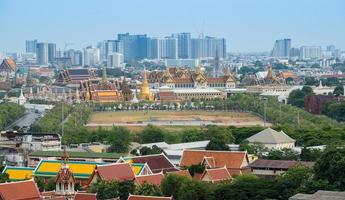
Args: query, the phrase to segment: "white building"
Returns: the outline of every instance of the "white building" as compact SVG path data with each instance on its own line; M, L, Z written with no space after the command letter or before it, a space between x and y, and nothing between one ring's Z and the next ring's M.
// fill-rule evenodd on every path
M302 46L300 49L300 58L303 60L317 59L321 59L321 46Z
M124 65L124 58L123 54L117 53L112 53L108 55L107 60L107 67L112 68L122 68Z
M295 147L295 140L291 138L282 131L278 132L270 128L268 128L246 139L250 144L259 143L259 144L263 144L266 148L271 149L276 149L280 150L285 148L289 148L291 149Z
M98 65L100 62L100 52L99 48L92 48L92 46L87 46L89 47L84 48L84 56L83 65L91 66Z

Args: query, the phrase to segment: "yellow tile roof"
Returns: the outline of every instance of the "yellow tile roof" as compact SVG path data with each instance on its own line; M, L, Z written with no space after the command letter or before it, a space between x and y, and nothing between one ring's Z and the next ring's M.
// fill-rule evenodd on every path
M13 181L21 180L30 179L32 178L33 172L35 168L25 167L16 167L6 166L3 171L2 173L7 173L9 175L9 179Z

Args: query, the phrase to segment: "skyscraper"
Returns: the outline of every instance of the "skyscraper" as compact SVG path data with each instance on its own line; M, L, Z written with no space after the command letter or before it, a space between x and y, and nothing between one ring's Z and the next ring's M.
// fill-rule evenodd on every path
M84 60L83 65L86 66L91 66L98 65L100 62L100 49L98 48L94 48L91 46L87 46L89 47L84 48Z
M126 34L118 34L118 39L120 42L119 46L121 46L119 51L121 54L121 47L124 57L124 61L129 61L139 59L147 58L147 47L148 39L146 34L140 35L131 35L128 33L124 33Z
M37 45L37 40L26 40L26 53L36 53Z
M147 58L150 59L159 59L161 58L159 48L160 39L158 38L148 38L147 47Z
M223 38L218 38L206 36L207 37L201 38L195 38L191 40L191 52L192 58L198 59L201 58L215 58L216 56L216 51L218 51L218 54L219 58L225 58L226 56L226 40Z
M56 44L54 43L48 43L48 61L49 63L53 63L55 61L56 55Z
M36 51L37 57L37 64L42 65L47 65L48 63L48 44L46 43L37 43L37 47Z
M175 37L167 37L159 39L159 44L158 49L160 57L158 58L163 59L177 59L178 57L178 39Z
M291 39L282 39L280 40L276 40L273 48L271 52L271 56L273 57L280 58L289 58L290 56L291 43Z
M321 46L302 46L300 49L300 58L303 60L316 59L320 59L321 57Z
M178 57L184 59L191 58L191 33L180 33L173 35L178 38Z

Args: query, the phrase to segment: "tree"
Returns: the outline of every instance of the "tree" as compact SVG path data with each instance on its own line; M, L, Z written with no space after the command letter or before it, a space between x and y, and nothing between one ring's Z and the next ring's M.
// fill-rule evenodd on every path
M246 140L244 140L241 144L240 142L240 147L239 147L241 151L247 151L249 155L250 154L254 154L257 155L261 157L263 152L266 152L267 150L267 148L261 143L256 143L256 142L252 144L248 144L250 143Z
M147 147L142 147L140 150L140 155L148 155L157 154L164 153L164 150L155 145L154 144L151 148Z
M97 199L103 200L108 199L114 198L119 196L119 183L116 181L98 181L100 182L93 183L88 190L89 192L93 193L97 193Z
M314 169L316 179L324 180L328 181L328 184L334 185L337 189L344 190L345 188L345 150L344 148L328 147L321 155L320 159L317 160L315 164Z
M229 146L225 143L225 141L220 138L212 138L208 144L207 145L205 149L207 150L211 150L226 151L230 151L230 150Z
M199 173L200 174L204 172L205 168L205 166L201 164L197 164L199 165L192 165L188 167L188 170L192 177L193 176L195 175L195 173Z
M120 200L127 200L130 193L134 193L135 189L135 186L134 181L122 181L118 183L118 189Z
M110 144L110 151L118 152L119 153L123 153L128 152L129 147L130 143L130 134L129 130L123 127L113 127L112 132L111 130L108 134L108 141Z
M297 166L290 169L286 172L281 175L277 178L277 185L276 185L278 192L279 190L279 195L280 199L287 199L302 190L301 188L310 180L312 179L312 172L310 168L300 165L301 166Z
M150 124L142 131L142 133L140 135L142 144L143 143L149 143L160 142L164 141L164 134L163 130L157 127Z
M160 189L157 185L151 184L144 182L144 183L140 185L140 186L136 188L135 193L136 195L153 196L162 196L162 193Z
M277 193L274 189L274 182L269 180L259 178L253 175L241 175L234 178L233 182L229 182L222 184L217 185L212 193L213 198L211 198L212 200L225 199L231 199L242 200L255 199L259 200L270 199L274 199L277 197Z
M334 97L335 96L339 96L344 95L344 87L341 85L337 85L339 86L336 86L333 92Z
M184 181L181 186L178 192L178 199L181 200L192 200L190 199L197 200L202 200L206 199L208 188L206 184L207 183L202 182L192 179L187 179L187 181Z
M188 181L188 179L187 177L174 174L167 174L169 175L165 176L161 183L161 189L164 196L173 196L173 199L179 199L179 192L181 187L183 183Z
M300 157L302 161L315 161L321 156L322 152L321 150L317 149L311 149L304 147L301 152Z
M9 175L6 173L1 173L0 176L0 183L10 182L9 181Z
M207 138L207 139L211 140L212 138L216 138L222 140L226 143L229 144L229 143L233 143L235 140L234 136L232 135L231 130L224 127L217 126L213 125L209 125L205 127L204 134Z
M300 89L294 90L289 94L288 101L289 104L296 106L301 108L304 107L304 99L305 97L313 94L313 92L312 88L308 86L304 86L300 91Z
M285 148L280 150L275 149L271 149L266 156L264 156L265 159L276 160L298 160L299 158L299 153L291 149Z
M205 140L205 136L203 132L199 129L198 129L192 128L194 129L187 129L182 132L181 138L181 142L189 142L200 141Z

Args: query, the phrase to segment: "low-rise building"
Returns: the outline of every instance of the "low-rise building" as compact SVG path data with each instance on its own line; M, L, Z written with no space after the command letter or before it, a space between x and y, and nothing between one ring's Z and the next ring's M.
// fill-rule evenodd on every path
M266 148L271 149L278 149L278 150L286 148L291 148L291 149L295 147L295 140L290 137L282 131L279 132L269 128L266 129L246 139L250 144L254 144L256 143L263 144Z
M345 200L345 192L331 191L319 190L313 194L305 194L299 193L289 198L289 200Z

